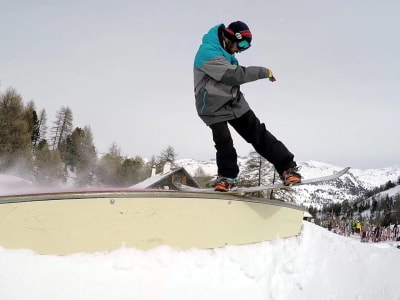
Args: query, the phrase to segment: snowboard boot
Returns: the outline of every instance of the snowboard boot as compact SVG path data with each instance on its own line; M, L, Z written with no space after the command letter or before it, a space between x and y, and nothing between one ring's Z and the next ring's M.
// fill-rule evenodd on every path
M223 177L219 176L216 181L214 186L214 190L216 191L223 192L227 192L231 190L235 187L237 186L237 181L235 178L231 178Z
M283 172L282 176L281 174L281 178L282 180L284 185L287 186L293 185L301 183L301 178L302 178L300 173L298 173L299 169L299 167L293 167L295 168L291 168Z

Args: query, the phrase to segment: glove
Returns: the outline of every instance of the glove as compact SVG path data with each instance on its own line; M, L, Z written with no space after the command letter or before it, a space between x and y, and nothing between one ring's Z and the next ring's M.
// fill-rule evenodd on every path
M273 75L272 71L269 69L268 70L268 78L271 82L275 82L276 80L276 79Z

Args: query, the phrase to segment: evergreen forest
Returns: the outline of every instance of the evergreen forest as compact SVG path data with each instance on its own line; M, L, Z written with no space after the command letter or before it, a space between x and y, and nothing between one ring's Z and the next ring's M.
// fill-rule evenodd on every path
M108 152L102 156L98 155L93 140L93 136L89 125L79 126L74 126L73 111L67 106L60 107L56 114L55 120L48 122L46 110L42 109L38 111L33 100L25 103L16 89L10 87L0 94L0 173L13 175L21 177L39 185L51 186L64 184L71 181L75 187L97 186L104 187L127 187L143 180L150 176L153 167L160 171L165 162L174 162L176 155L175 150L170 145L158 155L153 155L150 161L146 161L139 156L133 157L126 157L121 154L121 150L116 143L111 142Z

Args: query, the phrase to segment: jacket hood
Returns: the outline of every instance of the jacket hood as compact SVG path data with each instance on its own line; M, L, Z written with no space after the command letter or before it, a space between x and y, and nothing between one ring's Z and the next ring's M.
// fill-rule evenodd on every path
M224 24L218 24L210 29L202 38L202 45L199 47L205 47L205 51L208 55L202 59L196 63L197 67L206 61L205 60L211 59L214 57L223 56L232 64L238 65L238 61L234 55L227 52L221 45L219 41L218 32L219 29L222 25L222 29L226 28Z

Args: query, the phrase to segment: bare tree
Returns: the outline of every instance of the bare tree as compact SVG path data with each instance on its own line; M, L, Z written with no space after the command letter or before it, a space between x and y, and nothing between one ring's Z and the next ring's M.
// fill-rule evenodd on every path
M56 119L52 128L51 129L51 135L50 140L52 149L59 149L60 146L62 141L66 139L69 134L71 134L73 126L73 117L71 109L69 107L65 107L63 106L57 113Z
M165 164L168 162L172 165L174 164L177 154L172 146L168 146L165 150L161 151L161 152L157 159L157 164L156 169L157 167L157 172L160 172Z
M45 109L42 109L39 114L39 119L38 117L39 124L38 122L39 130L39 134L40 140L45 140L46 138L48 126L47 128L47 115Z

